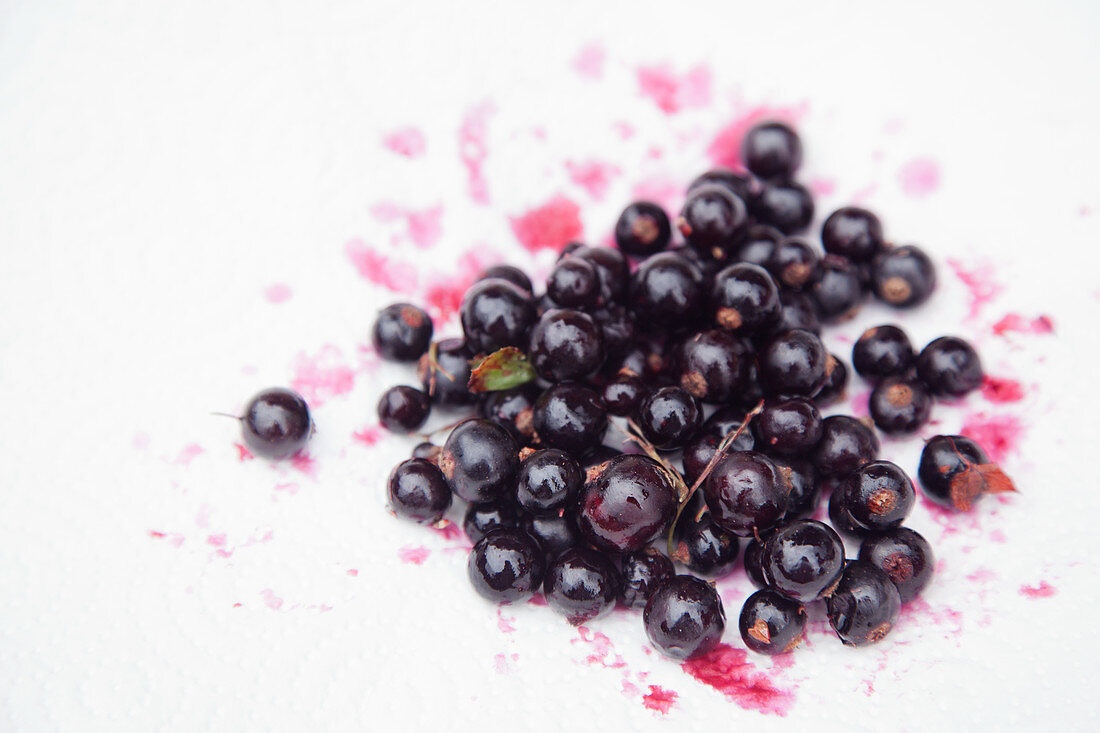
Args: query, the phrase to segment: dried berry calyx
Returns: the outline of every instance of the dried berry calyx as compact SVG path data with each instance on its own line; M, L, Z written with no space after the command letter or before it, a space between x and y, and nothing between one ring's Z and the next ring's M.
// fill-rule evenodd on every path
M996 494L1000 493L1017 492L1016 486L997 464L988 463L986 464L970 464L957 474L951 481L950 487L952 504L961 511L969 511L977 497L986 493Z
M477 365L472 368L468 386L470 392L500 391L514 388L535 380L536 374L525 353L516 347L504 347L481 360Z

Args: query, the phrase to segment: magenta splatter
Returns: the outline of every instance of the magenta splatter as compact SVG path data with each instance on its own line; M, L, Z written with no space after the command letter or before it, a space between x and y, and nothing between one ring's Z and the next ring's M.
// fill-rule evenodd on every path
M582 643L591 646L593 650L583 659L587 664L609 668L621 669L626 667L626 663L622 656L615 653L613 644L609 638L601 632L593 632L587 627L582 625L577 628L579 636L571 641L572 644Z
M932 625L942 628L949 634L959 634L963 629L961 612L949 607L944 606L940 607L934 606L919 596L903 606L901 610L899 620L907 625L911 624L915 627L925 627Z
M207 537L207 544L217 547L225 547L227 543L227 537L223 532L218 534L212 534Z
M355 381L355 371L344 363L340 350L332 345L325 345L317 354L311 355L301 352L294 358L294 375L291 380L291 387L302 395L311 407L319 406L331 398L351 391Z
M717 690L744 709L753 710L766 714L786 716L795 699L794 692L778 688L768 676L747 660L747 650L735 648L723 643L706 655L683 663L682 667L689 675Z
M425 137L419 129L410 126L396 129L387 134L383 138L383 146L393 152L413 159L423 154L426 149L426 142Z
M505 674L509 672L509 668L507 656L503 653L497 653L494 657L494 669L499 674Z
M697 66L679 75L665 63L657 66L644 66L636 70L640 93L653 100L657 107L667 114L673 114L689 107L701 107L709 104L711 96L711 72L704 66Z
M245 462L253 460L254 458L253 454L244 446L238 443L233 443L238 453L238 460L241 462Z
M999 529L994 529L996 530L991 531L989 535L990 540L996 543L1003 544L1007 542L1007 537L1003 531Z
M182 534L176 533L167 533L151 530L148 533L149 537L155 539L164 539L173 547L178 549L184 542L184 538Z
M422 546L405 546L400 548L397 552L399 559L408 564L422 565L430 555L430 551L426 548Z
M1022 585L1019 590L1020 595L1032 599L1036 599L1052 597L1057 593L1057 589L1045 581L1041 581L1038 586L1034 586Z
M583 235L583 226L580 219L580 210L576 203L559 194L542 205L533 208L519 216L510 218L511 228L516 237L525 248L532 252L544 249L560 251L570 242L581 239Z
M648 693L643 696L643 704L646 708L663 714L667 714L673 706L678 698L678 693L674 691L665 689L656 685L650 685Z
M514 623L516 619L513 617L504 616L502 609L498 605L497 612L497 623L498 629L503 633L513 633L516 629Z
M572 67L580 77L591 79L598 79L602 77L606 53L603 47L598 43L591 43L582 47L572 61Z
M371 211L372 215L377 219L384 222L389 222L403 219L406 225L406 232L409 239L414 245L421 249L428 249L434 246L440 238L442 233L441 220L443 212L443 205L437 205L424 209L414 209L406 208L392 202L383 202L372 206Z
M260 595L263 602L267 607L273 610L278 610L282 607L284 600L279 597L269 588L261 591Z
M989 568L981 567L966 576L968 580L978 583L989 583L997 579L997 574Z
M927 158L915 158L902 166L898 174L899 183L903 192L910 196L917 198L922 198L934 192L940 186L940 172L938 164L934 160Z
M203 448L195 443L192 443L185 446L175 460L175 463L184 466L188 466L192 460L204 452Z
M706 151L708 156L715 165L735 169L744 169L741 157L741 142L744 136L753 125L766 120L776 120L794 123L803 115L807 105L803 103L797 107L781 107L759 106L750 109L729 123L713 138Z
M640 694L639 687L625 678L622 681L622 692L624 696L630 697L634 697Z
M857 205L861 205L867 202L878 190L878 184L874 183L871 183L853 192L849 198L851 204Z
M354 440L367 446L375 446L383 437L382 430L377 426L366 426L352 434Z
M132 445L134 449L141 451L147 450L151 442L149 434L143 432L139 432L134 435L132 439Z
M671 180L665 179L652 178L635 185L632 189L632 196L634 200L643 201L648 201L659 204L672 216L678 211L684 195L684 186Z
M619 136L622 140L627 140L633 137L636 133L636 128L629 122L620 120L613 123L612 128Z
M1008 333L1013 332L1037 335L1045 335L1054 332L1054 323L1049 316L1043 315L1033 318L1029 318L1013 313L1009 313L992 326L993 333L998 336L1003 336Z
M968 265L956 259L948 258L947 262L959 279L968 288L970 305L968 317L975 318L981 313L982 309L996 298L1004 287L995 280L992 268L988 263L983 263Z
M991 376L985 376L981 388L982 395L986 400L996 403L1006 403L1017 402L1023 399L1025 395L1025 391L1022 385L1014 379Z
M292 291L288 284L282 283L275 283L266 288L263 293L265 299L272 304L280 304L289 300L292 296Z
M565 166L573 183L586 190L591 198L597 201L602 200L608 189L613 178L621 174L621 169L617 166L607 162L594 160L586 161L566 161Z
M993 461L1000 462L1014 452L1024 432L1023 424L1016 416L1004 414L996 415L989 415L985 413L976 413L966 419L960 431L961 434L972 439L978 443Z
M359 572L358 569L353 568L348 570L347 569L346 574L351 577L358 577Z
M345 254L355 267L362 278L395 292L408 292L416 288L417 281L417 270L411 263L395 261L376 251L359 239L352 239L345 246Z
M290 458L290 464L292 468L301 473L308 476L315 476L316 468L316 461L308 452L300 451Z
M460 526L448 520L442 520L439 524L431 526L431 529L445 539L451 541L466 541L466 535Z
M530 605L542 607L549 606L545 598L542 594L536 593L526 602Z
M488 186L483 169L484 163L488 156L487 129L489 119L495 110L491 103L485 102L469 111L462 122L458 136L460 158L467 171L469 195L475 203L489 204Z
M425 299L430 313L437 321L437 325L448 320L458 312L465 292L492 258L492 254L483 244L462 254L457 263L457 274L439 276L430 282L425 293Z
M809 180L808 184L808 188L815 197L822 196L828 196L834 193L836 189L836 181L830 178L816 177Z
M862 390L862 391L852 394L850 398L850 413L853 417L861 418L869 416L869 402L871 390Z

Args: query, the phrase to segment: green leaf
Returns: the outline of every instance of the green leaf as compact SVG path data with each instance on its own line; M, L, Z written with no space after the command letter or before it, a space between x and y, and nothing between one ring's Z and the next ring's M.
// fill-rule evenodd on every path
M536 379L535 370L522 350L514 347L505 347L482 359L479 364L472 369L468 385L469 391L476 393L511 389L532 381Z

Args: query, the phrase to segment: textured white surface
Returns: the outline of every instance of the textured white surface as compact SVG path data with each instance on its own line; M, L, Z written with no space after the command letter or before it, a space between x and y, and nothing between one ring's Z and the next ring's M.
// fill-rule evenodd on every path
M181 3L172 7L112 1L92 4L8 2L0 12L0 374L8 414L0 428L5 471L0 499L0 727L13 730L469 729L518 725L535 729L754 727L758 730L1096 729L1096 515L1098 236L1096 41L1100 14L1094 3L972 5L944 2L884 14L877 4L704 3L689 11L668 5L563 3L471 9L452 4ZM621 612L591 625L615 646L608 656L543 607L506 609L513 631L468 588L460 544L393 519L383 510L382 480L413 442L386 436L372 449L351 436L370 424L380 389L411 376L360 351L376 309L397 296L360 278L344 254L347 241L359 237L417 263L422 283L451 272L471 246L544 273L549 253L533 264L511 234L507 217L562 192L580 204L587 240L600 242L637 182L684 182L706 166L705 143L733 116L760 102L804 110L799 123L809 154L802 178L832 181L819 213L862 193L897 239L922 243L940 264L942 286L932 304L905 321L916 343L948 331L976 339L989 370L1027 385L1025 401L996 409L975 396L964 407L936 409L943 430L953 431L975 410L1020 416L1027 430L1005 461L1022 494L1002 504L992 499L949 534L919 505L910 524L931 538L945 568L928 594L929 611L909 618L877 649L847 650L819 630L773 680L794 697L786 718L744 709L644 649L640 621ZM234 410L261 386L287 383L324 349L350 383L317 395L313 473L236 458L234 425L207 413ZM712 72L710 103L667 115L638 93L636 68L664 61L679 73L704 64ZM469 111L488 101L487 206L471 201L457 133ZM442 204L441 239L429 253L411 249L400 222L381 221L377 205L387 200L422 209ZM1005 290L974 319L947 258L991 263ZM609 160L621 168L601 202L569 182L563 160ZM988 327L1007 312L1053 317L1055 335L995 338ZM905 195L898 172L916 157L937 162L941 184L926 196ZM384 149L383 135L407 124L424 131L427 153L411 160ZM667 716L646 709L629 686L659 685L680 695ZM847 359L847 337L894 314L870 306L861 318L826 338ZM581 48L594 42L606 50L600 78L579 77L572 64ZM739 574L725 584L730 644L741 647L733 623L747 585ZM883 453L912 472L919 446L886 442ZM274 304L263 293L277 282L290 286L290 299ZM427 548L423 565L401 562L401 547ZM1043 580L1056 594L1033 600L1019 591ZM627 141L612 126L619 119L637 130Z

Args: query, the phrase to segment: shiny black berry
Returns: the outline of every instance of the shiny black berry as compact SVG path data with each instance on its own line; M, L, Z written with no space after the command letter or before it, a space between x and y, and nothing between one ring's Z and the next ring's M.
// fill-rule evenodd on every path
M703 311L704 296L702 275L690 261L672 252L665 252L646 259L632 276L630 287L630 305L638 321L647 325L668 329L680 329L688 327L700 317Z
M586 310L594 308L600 300L600 279L596 268L586 260L574 257L563 260L554 267L547 280L547 293L558 306L565 308L572 308Z
M710 302L711 314L716 324L723 329L740 334L751 335L767 331L778 321L782 307L777 286L768 272L761 267L745 263L731 265L717 273L712 288Z
M663 654L674 659L685 660L704 655L715 648L721 640L725 627L725 614L721 599L712 585L698 578L688 575L676 575L658 584L652 592L643 612L643 621L647 636L655 648Z
M762 267L766 267L779 243L784 239L783 233L773 227L761 224L753 224L748 227L736 254L736 260Z
M693 180L689 185L687 190L688 194L701 187L711 185L720 185L744 201L748 200L758 188L759 184L750 176L722 168L717 168L705 172Z
M774 227L785 234L792 234L805 230L812 220L814 211L814 204L810 192L802 185L792 181L765 184L760 192L750 201L749 210L757 221Z
M711 403L725 403L743 390L748 376L748 368L751 358L742 342L729 332L721 330L710 330L692 335L681 343L676 354L680 386L701 401Z
M508 265L497 265L488 268L478 276L477 281L479 281L497 278L506 280L516 285L528 293L533 293L533 286L531 281L527 274L522 270L516 267Z
M814 466L822 477L843 476L874 460L878 454L880 446L879 441L872 428L853 417L844 415L836 415L825 418L823 422L823 434L813 455Z
M470 366L469 362L473 355L469 352L463 339L447 339L438 342L435 348L434 363L432 353L424 354L420 359L417 372L424 389L433 403L450 407L469 405L475 401L476 396L467 389L470 376Z
M552 309L543 314L531 331L528 354L539 376L549 381L560 382L584 377L597 370L605 357L601 331L591 316L581 311L564 309Z
M463 530L470 541L475 543L488 534L499 529L514 529L518 527L521 521L521 514L510 496L492 501L469 504L463 518Z
M633 313L625 307L617 304L610 304L609 306L595 310L591 314L602 334L605 352L609 355L619 353L628 348L634 340L637 329Z
M759 444L763 450L787 456L799 456L807 453L815 447L823 433L823 419L817 408L808 398L792 398L766 402L755 423Z
M460 497L471 502L486 502L504 495L510 490L519 465L518 448L510 433L498 424L489 420L473 418L461 423L452 431L444 444L438 463L452 490Z
M921 351L916 360L917 375L931 390L936 396L958 397L964 395L980 386L984 375L979 356L968 342L956 337L944 336L934 340Z
M662 387L648 394L642 401L635 418L645 437L658 449L676 449L684 446L695 436L702 422L703 411L694 397L682 387Z
M779 285L794 290L799 290L808 286L816 279L820 256L818 250L804 240L795 238L786 238L777 245L767 263L766 267Z
M883 571L872 565L858 560L847 565L835 590L827 602L828 620L844 645L861 646L877 642L886 636L896 623L901 603L898 590Z
M675 574L674 567L671 560L654 548L650 547L637 552L624 555L621 562L621 577L620 600L623 605L629 608L643 609L652 591L657 584Z
M716 579L727 575L735 569L739 553L740 544L737 536L715 524L709 513L705 512L697 521L695 517L699 507L703 505L702 501L693 501L685 510L675 528L673 558L683 564L696 575L710 579ZM695 495L701 497L701 492Z
M795 329L805 330L820 336L821 328L821 320L818 314L816 303L807 293L784 290L780 292L781 310L780 317L774 328L774 333L776 334Z
M603 391L603 399L609 413L616 416L627 417L633 416L643 400L649 394L649 389L639 377L628 375L618 377L605 385Z
M684 472L683 477L690 487L702 473L716 453L724 435L717 432L706 431L704 425L704 430L683 449L682 459ZM755 442L751 430L744 430L731 444L729 450L736 451L753 450Z
M801 396L812 397L822 388L826 380L827 353L819 337L807 331L792 330L775 337L758 355L758 377L761 388L767 396L776 398Z
M822 260L819 267L819 278L811 285L810 292L818 306L823 321L832 322L849 319L857 313L863 302L863 290L858 272L851 262L844 258L834 255L826 255Z
M845 257L855 262L865 262L871 260L883 247L882 225L878 217L871 212L861 208L849 206L841 208L832 213L824 222L821 237L824 248L827 252Z
M438 456L441 451L441 447L428 442L421 442L414 447L411 454L413 458L423 458L434 464L437 463Z
M557 511L563 508L577 496L584 483L585 476L579 464L573 457L557 449L543 449L532 454L521 462L515 481L516 502L524 509L534 514L543 514Z
M893 325L883 325L867 329L854 344L852 354L852 364L857 373L866 380L876 382L886 377L905 374L913 365L916 355L908 336L901 328Z
M802 146L799 136L791 127L781 122L765 122L756 125L748 131L743 139L741 147L741 156L749 170L761 178L789 178L800 166L802 158Z
M372 337L374 346L382 358L394 361L414 361L427 351L433 332L433 326L430 318L424 310L414 305L406 303L397 303L387 307L380 312L373 326Z
M383 393L377 405L377 412L381 425L392 432L409 433L414 431L422 426L430 414L431 404L426 392L408 386L394 386Z
M256 455L272 458L282 458L294 455L305 447L313 430L313 424L306 401L294 391L283 388L269 388L258 393L251 398L241 418L242 439L249 450Z
M613 459L584 486L579 500L578 525L583 535L598 549L613 553L625 553L639 551L665 530L675 515L678 504L678 496L670 477L663 467L654 460L642 455L622 455Z
M744 200L725 187L716 184L700 186L690 191L677 220L677 226L687 243L700 254L721 260L736 246L748 223L748 213Z
M767 581L764 576L762 564L763 558L763 549L764 543L754 538L749 540L745 548L743 555L743 565L747 576L755 587L759 588L763 588L767 587ZM769 534L765 533L764 537L765 541Z
M563 383L552 386L541 395L534 407L534 427L539 438L545 445L563 450L576 456L580 456L601 444L608 425L607 412L600 396L590 389L574 383Z
M915 490L911 480L900 467L890 461L874 461L863 466L847 476L836 489L831 497L852 521L859 532L880 532L900 526L911 510L915 502Z
M900 246L888 250L875 257L872 269L872 287L877 298L890 305L900 308L913 307L926 301L933 291L936 284L935 268L930 258L920 249L914 246Z
M469 348L477 353L491 353L507 346L516 346L521 348L526 345L527 332L535 321L536 313L531 294L509 281L498 278L480 281L471 286L464 295L460 311L462 327Z
M918 472L920 482L926 496L936 502L963 511L969 511L975 502L987 493L999 493L1016 491L1012 481L997 465L992 463L979 445L969 438L957 435L938 435L927 441L922 452Z
M788 497L787 509L782 520L788 522L811 514L815 511L820 493L815 470L810 460L769 455L790 486Z
M887 434L898 435L912 433L927 423L930 418L933 398L929 390L922 382L901 377L890 377L883 380L872 390L869 400L869 412L877 428Z
M918 533L906 527L899 527L863 540L859 553L859 559L880 569L888 576L898 590L901 603L905 604L917 597L930 581L934 572L935 562L931 546L925 538Z
M665 211L658 205L647 201L639 201L631 204L624 209L615 226L615 239L618 246L625 253L635 257L644 258L663 250L668 246L671 236L671 226L669 218Z
M572 507L552 514L536 515L528 515L522 519L521 525L525 532L535 539L539 544L548 560L552 560L566 550L581 545L584 541L576 526L575 511Z
M842 360L834 354L828 354L825 367L826 377L824 385L813 398L816 405L820 408L828 407L844 399L848 382L848 369Z
M754 592L746 601L739 616L739 630L746 645L751 651L771 655L788 653L798 646L804 637L807 614L802 603L787 597L770 588Z
M702 432L716 436L720 440L741 427L743 418L748 410L743 410L733 407L724 407L717 410L703 423ZM756 450L754 434L751 429L744 429L731 446L731 450Z
M478 414L482 417L495 421L507 429L519 445L525 445L531 442L534 435L533 416L534 403L543 392L533 382L508 390L501 390L482 393L478 401Z
M420 458L412 458L402 462L393 469L388 480L388 505L397 516L422 524L433 524L443 518L452 501L452 493L439 469L430 461Z
M844 568L844 545L839 535L829 526L812 519L801 519L779 527L764 544L762 560L763 575L769 586L789 597L804 602L808 602L826 597L832 591Z
M719 461L705 482L705 496L707 505L715 522L720 526L737 535L746 537L768 530L781 520L786 510L789 490L789 486L774 463L763 454L753 451L732 452Z
M619 592L620 582L619 573L609 559L601 553L584 547L574 547L562 553L549 566L544 584L544 593L549 606L557 612L565 616L572 625L580 625L612 611Z
M488 600L500 603L516 602L530 597L539 589L545 574L545 563L541 550L532 538L518 530L498 530L487 535L475 544L468 558L468 575L476 591Z
M630 279L630 271L628 262L625 256L621 251L607 247L582 246L571 251L569 257L578 257L586 260L596 267L600 277L601 287L601 305L624 302Z

